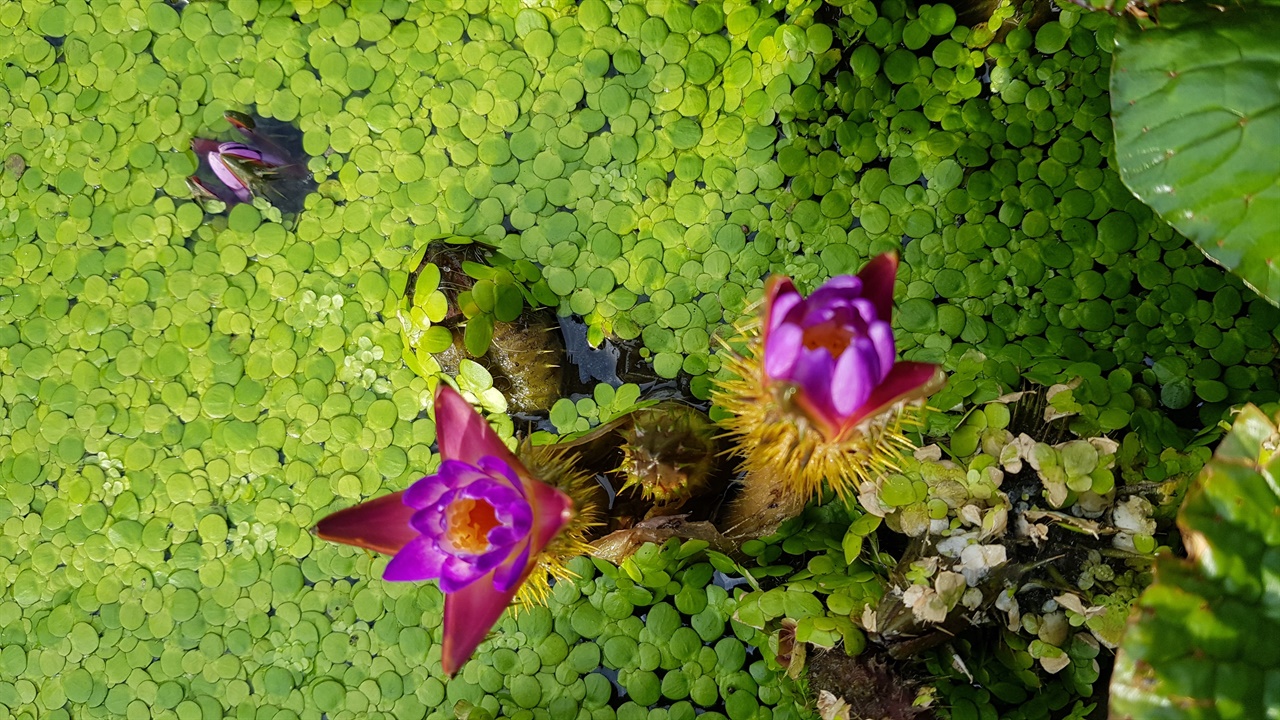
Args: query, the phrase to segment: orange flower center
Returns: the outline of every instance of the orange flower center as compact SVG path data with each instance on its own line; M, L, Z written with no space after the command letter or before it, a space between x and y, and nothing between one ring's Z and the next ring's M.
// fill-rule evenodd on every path
M838 358L849 345L855 334L852 328L845 324L840 324L833 320L804 329L803 334L803 346L810 351L819 348L826 349L833 357Z
M478 554L490 549L487 538L488 532L500 524L496 516L494 508L486 501L468 498L452 501L446 510L447 528L446 532L449 542L458 550L472 554Z

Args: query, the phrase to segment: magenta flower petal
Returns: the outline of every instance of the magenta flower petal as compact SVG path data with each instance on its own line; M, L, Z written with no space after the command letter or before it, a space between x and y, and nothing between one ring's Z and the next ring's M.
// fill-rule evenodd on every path
M857 305L866 302L862 296L862 283L856 276L837 276L830 279L811 294L805 301L809 309L806 315L809 323L816 324L836 318L848 318L853 314L858 312ZM867 309L874 311L874 304Z
M384 554L395 554L419 536L409 523L415 511L402 502L403 491L376 498L329 515L319 521L315 528L316 535L322 539L364 548Z
M824 427L824 432L839 426L841 418L832 402L831 389L836 361L826 350L820 349L802 349L801 354L791 375L791 381L798 385L801 391L797 396L796 400L814 420Z
M446 675L452 676L471 655L514 597L518 588L535 565L538 554L571 519L572 501L560 491L544 483L531 481L525 485L535 517L527 554L523 550L504 573L506 580L512 573L518 579L505 590L498 589L496 582L483 578L454 593L446 596L443 623L444 627L441 664Z
M286 156L275 144L251 132L249 137L255 142L254 146L236 142L226 142L219 145L220 154L274 169L284 168L288 163Z
M896 252L889 252L873 258L857 275L862 282L862 296L872 301L880 318L886 322L890 320L893 307L893 293L899 257Z
M447 595L458 592L488 575L501 564L502 558L496 553L491 553L472 560L464 560L455 556L447 557L438 577L441 591Z
M234 203L241 198L243 193L247 191L236 178L236 185L228 186L222 178L215 170L216 165L222 165L216 161L219 145L217 141L201 138L192 138L190 145L197 157L198 165L198 174L190 178L191 182L206 193L228 204ZM206 171L214 173L221 182L208 183L198 175Z
M219 155L233 158L252 163L265 164L262 153L255 149L241 143L233 142L225 142L218 145L218 151Z
M497 459L495 456L489 455L480 458L476 465L492 477L501 477L506 479L512 488L522 495L524 494L524 489L514 469L508 464Z
M859 276L843 275L831 277L819 290L825 290L830 292L844 294L845 291L862 292L863 288L863 281Z
M191 147L199 159L199 175L205 175L206 166L225 189L213 188L212 194L228 203L247 202L253 198L255 188L261 189L265 181L281 176L296 179L307 178L308 173L303 165L289 161L288 155L277 145L267 138L253 131L252 126L245 123L248 116L235 117L235 113L230 113L225 117L244 135L247 142L222 142L204 138L192 138ZM270 171L270 177L258 171Z
M568 524L572 517L573 503L569 497L559 490L541 482L534 482L527 488L533 511L533 526L531 535L533 543L533 552L539 552Z
M484 456L491 456L505 463L511 468L521 468L520 463L482 417L454 390L442 382L437 388L435 396L435 410L438 448L443 457L462 461L474 465Z
M442 538L448 530L448 518L445 508L454 498L454 494L450 494L448 499L437 505L429 506L414 513L410 521L411 527L420 535Z
M865 368L867 377L884 378L892 364L882 367L875 345L870 338L863 336L854 339L851 346L856 352L861 365ZM864 402L871 392L872 385L868 384L865 387L865 395L862 399Z
M850 302L853 309L863 321L869 325L876 322L883 322L876 309L875 304L865 298L860 297Z
M390 581L419 581L439 577L449 556L429 537L420 535L403 547L389 562L383 573L383 579Z
M222 182L243 202L251 201L252 196L247 184L225 161L219 152L208 153L208 161L215 175Z
M419 481L413 484L403 492L403 500L404 504L416 510L421 510L436 504L443 495L450 490L449 486L443 483L424 483ZM449 460L441 463L442 467Z
M217 152L219 144L217 141L201 138L193 138L190 144L192 149L198 158L205 159L211 153Z
M829 388L834 373L835 359L831 354L824 349L812 349L802 348L793 375L794 380L804 389L816 389ZM814 392L809 394L819 397L829 396L829 392Z
M514 587L506 591L497 591L493 584L483 579L446 596L444 606L441 666L446 676L452 677L471 655L501 616L516 594Z
M793 289L789 291L780 293L775 300L771 308L770 318L768 324L770 331L776 330L778 326L786 320L788 313L797 306L801 304L803 299L799 293Z
M873 416L894 403L914 397L923 397L930 394L943 384L946 377L937 365L907 361L900 361L895 364L886 377L873 391L867 401L843 423L847 427L852 427L865 418Z
M240 126L236 127L252 145L251 146L258 155L261 163L274 167L282 167L288 165L288 160L284 151L275 143L258 133Z
M482 501L490 506L498 525L487 532L486 537L493 545L496 538L508 538L503 542L509 545L525 538L529 533L532 523L532 510L523 494L506 485L489 482L477 482L458 492L460 498Z
M480 458L480 468L458 460L448 459L442 462L437 473L419 480L404 495L405 503L417 509L409 523L421 538L398 554L388 566L384 579L439 579L442 591L454 592L475 581L510 558L520 545L527 545L533 521L533 512L514 472L494 457Z
M207 154L207 159L211 168L220 181L233 190L246 187L244 183L239 176L235 174L223 160L219 152L215 151Z
M873 379L877 377L879 371L877 359L870 341L864 338L858 338L844 352L836 362L830 387L832 404L837 414L843 417L850 415L867 400L870 395Z
M784 276L776 276L769 279L766 284L763 302L764 312L762 334L766 342L773 329L786 315L788 310L798 304L801 299L791 280Z
M494 570L493 583L496 591L503 592L517 588L519 583L523 581L526 568L529 566L530 547L527 543L517 555L513 556L509 561L501 565Z
M857 404L857 388L866 382L867 370L859 361L858 354L855 348L849 346L837 360L831 383L831 393L835 411L841 415L846 416L852 413Z
M766 342L765 349L765 373L771 377L782 377L791 373L799 357L803 344L803 330L795 324L784 324L775 329Z
M414 513L410 524L421 536L406 547L387 565L384 580L414 580L438 579L442 590L447 594L459 592L496 570L501 570L490 580L497 592L516 588L528 573L535 512L527 499L525 486L513 469L490 455L478 460L476 466L451 458L442 462L437 474L419 480L405 495L406 504L428 502Z
M531 513L526 513L518 517L510 518L504 518L503 513L499 512L498 516L504 523L488 532L487 539L492 546L510 548L518 545L527 539L531 522Z
M874 346L880 368L891 368L894 363L896 352L892 330L888 322L880 321L869 324L867 336Z

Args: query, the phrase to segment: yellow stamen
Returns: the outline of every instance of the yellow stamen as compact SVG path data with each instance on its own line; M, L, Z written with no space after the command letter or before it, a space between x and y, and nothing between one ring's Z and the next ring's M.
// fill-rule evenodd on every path
M532 572L519 589L514 605L517 612L525 608L545 604L551 593L551 580L558 582L571 580L577 577L566 565L574 557L591 554L591 546L585 541L594 528L604 524L599 509L604 500L604 492L591 475L581 470L577 455L552 445L533 446L527 442L519 448L518 456L532 475L566 493L573 500L574 508L571 521L539 554Z
M466 553L479 554L489 549L487 534L500 524L492 505L482 500L463 498L454 501L446 508L447 527L446 534L449 541L456 549Z
M826 349L832 357L838 358L850 344L855 334L853 330L847 326L832 320L804 329L802 338L803 346L810 350L821 348Z

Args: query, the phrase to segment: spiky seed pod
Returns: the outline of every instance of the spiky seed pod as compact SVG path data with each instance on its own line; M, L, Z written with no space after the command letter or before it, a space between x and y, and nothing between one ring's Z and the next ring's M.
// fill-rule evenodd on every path
M551 406L561 395L563 368L566 363L564 342L554 313L547 310L528 310L512 323L495 322L491 344L485 356L480 361L494 376L494 387L502 391L508 402L510 410L517 412L534 412Z
M655 406L638 410L630 414L631 422L623 426L620 432L623 442L624 459L619 470L626 478L621 490L636 486L644 499L660 505L679 504L706 490L716 454L715 426L705 413L695 408L675 402L664 402Z
M712 401L732 414L719 422L734 444L748 478L769 478L785 485L786 490L776 494L779 500L794 495L802 504L821 492L825 480L842 500L856 496L859 482L896 469L896 457L913 446L906 434L920 426L924 400L904 398L835 437L828 437L795 402L797 386L772 380L765 373L759 320L755 320L739 328L747 347L744 353L726 352L725 368L735 377L717 384Z
M800 495L793 491L788 483L773 474L773 470L765 469L744 476L739 493L731 502L722 525L725 536L738 543L772 534L785 521L800 514L807 503Z
M534 446L525 441L516 454L532 475L563 492L573 500L574 512L570 521L540 554L532 572L520 587L515 599L516 608L545 603L550 593L551 579L564 580L575 577L566 565L574 557L591 554L590 542L594 529L603 525L603 515L600 509L605 501L603 488L587 473L580 470L576 454L554 445Z

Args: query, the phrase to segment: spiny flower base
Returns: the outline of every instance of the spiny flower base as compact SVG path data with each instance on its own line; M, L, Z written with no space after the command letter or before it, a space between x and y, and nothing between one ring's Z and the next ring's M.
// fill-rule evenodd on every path
M752 342L753 354L729 356L725 367L737 377L719 384L712 400L733 415L720 421L735 446L735 452L742 456L748 482L759 482L766 478L785 487L786 493L797 496L802 504L820 493L825 480L842 500L855 497L860 483L896 468L896 457L913 446L904 433L920 425L921 401L902 401L869 418L837 439L829 440L788 398L785 385L769 382L764 373L758 342Z
M742 487L736 498L730 503L725 520L722 524L725 537L738 544L750 540L773 534L785 521L800 514L805 506L806 500L790 490L788 485L770 469L759 472L748 472L742 482Z
M716 456L715 426L701 410L678 403L666 402L632 412L630 424L622 429L624 459L618 470L626 479L619 492L632 487L638 488L643 499L667 507L657 514L668 514L691 498L706 491Z
M576 577L566 566L573 557L591 554L592 549L587 539L594 528L602 525L601 503L604 490L586 473L577 468L575 455L554 446L533 446L526 443L518 449L517 455L533 475L566 494L573 500L575 511L570 521L539 555L534 569L519 589L512 607L518 610L528 606L545 604L550 592L552 579L567 580Z

